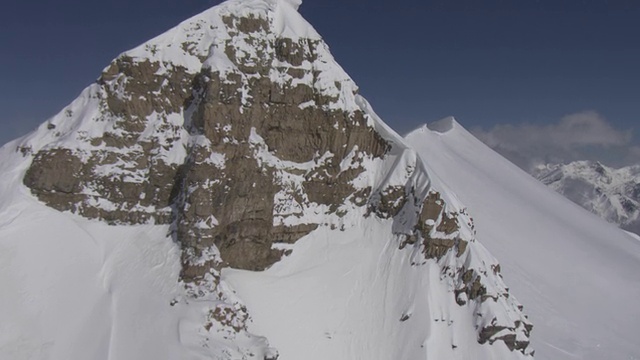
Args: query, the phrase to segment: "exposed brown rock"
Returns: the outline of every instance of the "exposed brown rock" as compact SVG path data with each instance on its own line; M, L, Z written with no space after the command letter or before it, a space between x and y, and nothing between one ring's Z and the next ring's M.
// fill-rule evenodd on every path
M172 201L173 184L178 167L165 164L162 160L149 159L147 155L137 153L125 154L107 153L103 151L96 151L85 161L68 149L52 149L38 152L24 178L24 184L30 188L33 194L48 205L60 211L71 211L86 217L101 219L111 224L139 224L151 222L168 224L171 218L169 207ZM97 173L97 168L103 165L112 165L119 161L126 162L134 166L131 170L143 170L147 172L147 181L137 182L127 181L123 175ZM111 206L102 207L97 203L106 200ZM156 210L152 212L144 211L141 207L151 207Z
M447 252L455 247L459 257L466 249L467 243L458 237L445 238L432 236L431 233L435 225L437 232L444 233L444 235L451 235L460 229L457 219L454 214L449 214L445 211L444 202L441 198L439 192L431 191L423 203L416 229L422 238L423 250L426 257L439 259L444 256Z
M485 286L483 285L481 276L477 274L472 270L465 270L464 268L461 270L464 270L460 278L462 286L454 292L456 299L460 305L464 305L464 303L462 304L458 301L460 293L465 293L467 299L472 300L477 300L481 302L487 300L487 295L486 297L487 290Z
M442 232L448 235L452 234L460 229L458 222L457 224L457 219L454 217L449 216L451 215L444 213L442 219L440 223L436 229L437 231Z
M488 342L492 343L496 340L492 340L493 337L501 331L505 329L507 329L507 327L503 326L488 326L483 328L480 332L478 336L478 341L480 344L484 344ZM513 340L515 340L515 335L512 336L514 336Z
M319 41L318 40L304 39L300 39L296 42L289 38L281 38L276 41L275 47L277 59L281 61L286 62L294 66L301 66L304 61L314 62L317 58L316 51Z
M28 170L25 176L24 181L25 185L31 188L38 189L41 193L50 195L58 193L72 195L80 192L82 188L83 162L68 149L55 149L44 152L40 152L34 157L33 164Z
M239 333L244 330L246 331L246 323L248 319L248 314L246 308L242 307L238 308L232 306L228 304L219 304L209 313L209 322L204 326L207 331L213 326L212 322L217 322L223 326L228 327Z
M191 84L194 77L180 66L175 66L158 73L162 65L157 62L152 62L148 60L138 61L126 56L121 56L113 62L101 76L97 83L103 84L107 94L106 100L107 109L113 114L122 120L119 125L128 132L138 134L146 128L146 117L154 111L158 113L173 113L180 112L186 101L191 95ZM125 98L121 98L118 94L124 92Z
M390 218L396 216L405 205L409 199L409 197L406 193L405 186L389 186L372 198L370 206L379 217Z
M182 179L183 201L179 206L177 221L178 237L184 245L203 249L215 244L220 250L222 258L229 266L253 270L262 270L280 259L282 251L272 249L273 243L283 241L291 243L315 229L318 224L309 224L296 227L273 227L274 195L283 188L275 180L274 168L261 163L255 156L255 146L250 140L252 130L263 139L268 151L280 159L300 163L318 160L318 154L331 153L335 155L304 176L303 189L310 202L327 205L334 210L356 191L349 183L365 169L356 167L342 172L338 164L356 147L364 153L380 157L389 147L380 136L367 126L362 113L349 114L312 108L301 109L295 102L305 102L307 97L285 96L293 105L270 103L273 85L270 81L255 81L249 90L254 102L240 111L243 106L240 89L242 82L239 77L227 77L223 82L218 73L208 73L198 77L197 82L201 96L196 102L197 108L192 119L192 132L204 134L211 142L211 148L193 148ZM224 154L226 159L224 168L219 169L202 162L213 152ZM211 217L215 218L218 225L202 229L195 226ZM296 87L293 93L303 88L311 91L311 87ZM335 123L344 124L336 130Z
M421 224L426 222L427 220L436 221L442 212L444 208L444 202L441 198L439 192L430 192L427 196L425 200L421 211L419 220Z
M460 256L465 252L468 245L468 242L464 240L460 239L459 239L457 243L457 255Z
M256 17L251 14L246 17L239 17L232 15L223 16L222 20L229 29L233 29L241 33L249 34L259 32L267 32L270 26L269 22L265 19Z
M515 329L521 325L521 321L515 321L515 328L504 327L506 326L491 325L484 327L480 332L478 336L478 341L481 345L487 343L492 344L498 341L503 341L510 350L523 352L529 346L530 342L528 341L516 341L516 335L512 333ZM525 324L525 332L528 337L533 327L529 324ZM511 332L501 336L495 336L505 329Z

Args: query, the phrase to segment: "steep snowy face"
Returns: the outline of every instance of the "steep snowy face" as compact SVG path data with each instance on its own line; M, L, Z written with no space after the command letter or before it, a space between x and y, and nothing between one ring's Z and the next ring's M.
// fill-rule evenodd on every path
M116 58L80 97L16 146L26 168L22 183L46 206L120 228L135 225L164 227L181 249L181 275L186 291L170 304L187 306L192 299L203 305L200 334L203 346L214 348L224 345L232 350L218 351L218 356L274 359L277 353L265 340L250 334L250 307L245 306L242 296L256 308L256 318L265 319L259 309L261 303L248 292L233 293L222 272L231 269L290 275L295 263L311 262L318 254L303 251L300 242L323 243L333 250L332 238L380 247L363 276L378 268L377 258L398 264L379 275L394 284L413 279L391 295L384 286L373 297L409 297L410 306L388 309L385 302L363 305L367 316L396 320L375 332L359 329L361 343L380 343L380 360L397 353L399 358L413 359L417 356L455 357L474 352L480 358L531 356L528 339L532 326L503 282L497 261L475 240L472 219L452 195L432 184L418 156L375 115L345 71L337 64L319 35L296 11L299 0L231 0L190 19L170 31ZM285 358L292 355L300 333L294 333L291 339L274 344ZM354 351L347 341L325 345L347 360ZM255 326L267 332L296 319L284 317ZM417 346L404 349L403 338L388 338L389 325L393 334L412 334ZM283 295L296 298L296 290L311 280L303 279L283 289ZM356 263L366 248L352 247L349 260ZM437 336L429 323L440 321L448 327ZM248 280L234 280L239 288L259 275L247 272ZM366 285L365 277L355 279L354 287ZM240 337L250 339L251 346L240 343ZM443 347L441 335L450 332ZM314 330L320 325L311 323L304 325ZM422 317L408 322L414 312ZM276 328L267 337L282 333ZM310 312L302 305L301 316ZM373 234L366 230L373 227L379 230Z
M597 162L583 161L578 161L567 164L556 164L542 165L532 170L532 175L556 191L572 201L609 222L617 224L623 228L637 233L640 232L640 166L632 166L616 169L605 166Z
M451 188L474 216L478 240L500 259L505 279L511 286L512 291L527 305L527 310L536 326L531 339L538 359L581 359L588 360L611 359L640 359L640 347L637 340L637 330L640 325L640 308L636 305L640 293L640 243L625 232L589 214L536 180L478 140L452 118L414 130L405 139L418 151L431 175L433 186Z

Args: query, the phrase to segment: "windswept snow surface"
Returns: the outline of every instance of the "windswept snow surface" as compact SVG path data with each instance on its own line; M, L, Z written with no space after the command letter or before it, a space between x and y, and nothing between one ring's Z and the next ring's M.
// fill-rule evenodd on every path
M534 325L532 340L537 359L614 359L625 360L640 359L640 242L614 226L596 217L549 189L483 144L464 129L452 117L411 132L405 139L418 151L430 173L434 186L450 188L467 207L476 224L477 237L501 263L506 283L510 285L512 292L524 305Z
M477 343L477 336L472 327L473 315L469 308L450 306L451 291L440 281L441 271L435 261L419 267L410 265L411 257L398 250L396 242L381 235L388 231L390 221L365 221L361 225L344 232L321 230L299 241L293 254L261 274L229 269L223 272L223 278L234 287L246 304L254 320L251 331L266 336L272 346L278 349L281 360L319 360L330 359L351 360L488 359L526 358L521 354L509 351L502 343L495 346L482 346Z
M179 247L167 236L169 227L153 225L127 226L112 226L48 208L36 200L22 183L26 163L15 149L19 141L14 141L0 149L0 271L0 360L123 360L180 359L191 360L218 359L222 352L233 355L233 351L222 344L216 350L202 347L202 321L206 304L174 302L184 297L184 288L178 281L181 268Z
M0 182L0 276L0 359L127 359L178 358L182 350L177 336L178 320L184 314L182 309L166 306L178 292L179 250L166 236L166 230L156 226L114 227L61 213L37 202L22 184L21 154L15 152L16 143L10 143L0 151L2 162Z

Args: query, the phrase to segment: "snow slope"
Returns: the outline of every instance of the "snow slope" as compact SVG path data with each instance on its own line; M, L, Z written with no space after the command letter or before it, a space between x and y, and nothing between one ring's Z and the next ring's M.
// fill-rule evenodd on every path
M170 307L170 303L181 291L177 281L180 268L180 250L167 236L168 228L156 226L115 227L53 210L36 201L22 184L24 163L12 142L1 149L0 228L0 283L3 289L0 293L0 359L168 359L172 358L199 359L201 350L197 345L191 351L186 344L197 339L197 327L186 325L191 310L186 306Z
M566 164L553 164L541 165L533 169L532 175L556 191L582 207L608 221L619 225L624 229L640 233L640 166L629 166L617 169L611 168L597 162L585 161L576 161Z
M640 242L614 226L594 216L551 190L496 153L470 134L451 117L418 129L407 135L406 139L421 155L435 185L453 189L474 217L478 238L501 262L506 282L511 285L512 292L526 305L534 326L532 341L538 359L640 359L640 308L637 301L640 297Z

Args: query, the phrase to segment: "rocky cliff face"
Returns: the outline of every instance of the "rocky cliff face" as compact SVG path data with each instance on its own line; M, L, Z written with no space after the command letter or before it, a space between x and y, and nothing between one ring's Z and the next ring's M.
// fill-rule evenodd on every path
M261 272L294 250L296 241L322 227L337 231L359 226L359 218L393 219L388 235L401 249L414 249L411 266L417 267L436 261L442 270L441 280L450 285L452 303L473 309L477 321L474 326L480 343L503 342L513 351L532 355L527 343L531 325L502 282L497 263L488 264L477 259L472 222L466 211L446 204L437 189L430 189L428 177L413 151L380 121L357 93L357 87L332 58L325 43L301 17L289 1L229 1L187 21L163 35L115 59L81 96L17 148L31 162L23 181L35 197L52 208L118 226L153 223L166 226L183 251L182 276L190 298L216 300L202 325L207 332L226 331L232 339L247 331L248 312L240 300L221 283L220 272L224 266ZM273 350L265 350L264 358L275 358Z

